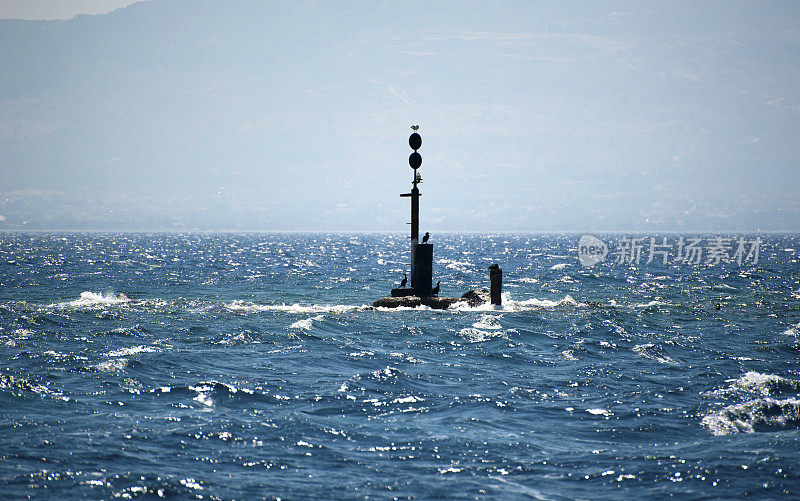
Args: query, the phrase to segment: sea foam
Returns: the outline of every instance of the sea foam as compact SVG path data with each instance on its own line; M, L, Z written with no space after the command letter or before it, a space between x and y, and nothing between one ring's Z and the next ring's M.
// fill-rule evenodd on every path
M343 313L371 309L371 306L365 305L301 305L296 303L291 305L282 304L278 305L270 305L258 304L246 301L236 300L224 305L228 310L240 313L252 313L274 311L289 313L305 314L312 313Z
M777 399L769 398L759 398L742 403L728 406L703 418L701 422L704 426L708 427L714 435L725 435L742 432L749 433L764 431L776 431L800 428L800 401L796 398Z
M83 291L78 299L67 302L57 303L50 306L63 307L90 308L129 303L130 299L122 293L98 293L87 291Z

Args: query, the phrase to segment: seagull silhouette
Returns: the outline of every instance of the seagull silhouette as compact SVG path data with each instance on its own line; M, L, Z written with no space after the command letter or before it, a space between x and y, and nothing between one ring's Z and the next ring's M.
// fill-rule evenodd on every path
M432 289L432 296L437 296L439 292L440 288L440 281L438 281L436 286Z
M427 243L428 240L430 236L429 232L426 232L423 237L422 244Z
M419 125L413 125L412 124L411 129L415 131L419 130Z
M402 280L400 284L400 288L406 287L405 286L407 282L407 275L408 274L404 273L404 277Z

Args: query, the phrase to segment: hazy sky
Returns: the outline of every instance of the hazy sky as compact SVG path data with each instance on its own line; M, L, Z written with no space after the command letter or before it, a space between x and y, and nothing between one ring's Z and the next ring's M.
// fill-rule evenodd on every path
M409 189L409 125L422 125L422 230L599 231L800 230L800 2L768 1L681 2L637 1L532 2L525 0L292 1L149 0L100 15L70 17L77 12L95 12L131 2L2 2L1 16L70 18L66 21L0 21L0 228L351 230L407 231L408 200L397 196Z
M141 0L0 0L0 19L19 19L40 20L69 19L78 14L102 14L134 3Z

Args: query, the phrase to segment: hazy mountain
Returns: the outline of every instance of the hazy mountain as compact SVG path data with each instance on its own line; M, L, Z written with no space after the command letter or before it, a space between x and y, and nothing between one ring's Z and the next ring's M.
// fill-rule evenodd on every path
M422 226L427 230L735 230L800 229L800 141L800 5L794 2L578 3L404 1L299 2L152 0L99 16L78 16L68 21L0 21L0 228L372 230L406 230L407 200L396 196L407 189L412 172L407 166L409 125L419 123L423 140Z

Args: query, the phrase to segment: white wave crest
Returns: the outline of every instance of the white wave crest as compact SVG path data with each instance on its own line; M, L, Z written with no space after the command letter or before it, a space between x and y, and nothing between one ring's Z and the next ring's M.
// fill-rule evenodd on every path
M381 380L385 380L391 378L396 378L403 374L401 370L395 367L387 366L383 369L370 372L370 376L377 379Z
M501 330L484 330L472 327L461 329L458 334L465 338L468 342L473 343L482 342L495 337L499 337L504 339L508 339L507 334Z
M568 264L566 263L561 263L554 265L549 269L554 271L561 270L567 268Z
M770 398L760 398L739 404L731 405L703 417L701 424L707 427L715 435L725 435L743 432L746 433L776 431L800 428L800 400L793 398L778 400Z
M536 310L547 308L554 308L564 306L574 306L579 307L584 305L574 300L571 296L567 295L563 298L559 300L554 300L534 298L526 300L518 301L511 299L507 293L503 293L502 298L502 305L498 306L487 303L480 304L476 306L469 305L466 301L457 303L448 308L449 310L466 311L507 311L512 312Z
M506 300L504 299L504 306L508 305L508 309L524 309L532 307L537 308L550 308L567 305L568 306L577 306L580 304L569 295L567 295L563 298L555 301L553 300L534 298L522 301Z
M96 364L98 365L92 366L97 370L103 372L116 372L124 370L128 366L129 360L125 358L117 358L109 360Z
M158 352L162 351L159 348L152 346L139 345L139 346L118 349L110 352L108 354L109 357L117 357L128 356L133 355L138 353L153 352Z
M224 307L230 311L240 313L253 313L273 311L298 314L321 314L328 313L337 314L360 311L372 310L390 312L413 310L418 311L500 311L522 311L565 306L573 306L580 307L585 305L576 301L569 294L559 300L554 300L534 298L520 301L511 300L508 294L503 293L502 305L498 306L487 303L471 306L466 300L455 303L445 310L436 310L424 305L412 307L374 307L365 304L359 305L302 305L297 303L289 305L285 304L259 304L247 301L237 300L224 304ZM305 328L306 322L302 323L297 323L290 326L296 328Z
M489 303L483 303L478 305L472 306L467 301L463 301L454 304L449 307L448 310L463 311L473 311L477 312L494 311L499 311L505 308L503 306L499 306L493 305Z
M652 343L645 343L647 344L637 345L633 347L633 351L639 355L649 359L654 360L660 363L677 365L679 363L668 356L662 348Z
M496 330L501 329L501 325L497 321L495 317L491 315L482 315L480 319L477 322L473 323L473 327L477 329L481 329Z
M0 389L7 389L19 391L30 391L41 395L53 393L46 387L21 377L10 375L0 373Z
M635 306L633 307L640 308L649 308L655 306L663 305L667 303L657 300L653 300L646 303L641 303L635 304Z
M784 330L783 334L795 337L800 337L800 322L796 325L791 327L785 331Z
M562 350L561 355L567 360L578 360L578 356L575 356L574 350L570 349L566 350Z
M412 403L419 402L424 400L423 398L410 395L411 396L403 397L398 397L391 401L394 403Z
M64 308L65 307L90 308L129 303L130 299L122 293L96 293L88 291L81 292L79 299L67 302L57 303L51 306Z
M436 312L445 311L447 310L436 310L426 305L418 305L420 306L409 307L405 306L391 307L375 307L374 309L378 311L386 312L401 311L431 311Z
M298 329L307 330L311 329L313 321L319 321L324 319L324 315L319 315L305 319L296 321L290 325L290 328L294 328Z
M344 313L354 311L361 311L373 308L368 305L301 305L296 303L291 305L282 304L278 305L268 305L258 304L247 301L236 300L223 306L231 311L242 313L252 313L272 311L277 311L289 313L305 314L314 313Z
M728 382L732 382L731 386L726 390L731 391L735 391L740 390L758 393L765 396L788 392L800 392L800 381L786 378L775 375L759 373L751 370L736 380L728 380Z

